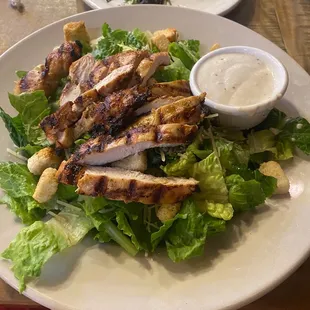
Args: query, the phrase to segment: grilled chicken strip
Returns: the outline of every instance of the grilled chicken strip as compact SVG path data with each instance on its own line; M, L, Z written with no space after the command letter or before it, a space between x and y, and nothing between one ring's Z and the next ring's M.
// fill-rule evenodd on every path
M163 96L158 98L157 98L145 104L141 107L135 111L135 115L138 116L149 112L153 110L168 104L170 104L185 98L182 96L173 97L167 96Z
M187 97L192 95L189 84L189 82L185 80L177 80L177 81L158 83L153 84L151 89L152 97L156 97L155 98L163 96L182 96Z
M28 72L27 74L16 83L14 91L15 94L19 94L24 92L40 90L44 90L47 97L54 93L61 79L62 78L67 76L69 72L69 67L73 62L81 57L82 47L80 43L78 41L74 42L65 42L59 47L53 50L47 57L45 61L45 65L41 65Z
M118 168L102 167L88 167L84 172L83 176L78 181L77 185L79 194L94 196L103 196L112 200L121 200L127 202L138 202L146 204L172 204L182 201L196 190L198 183L196 180L192 179L156 177L138 172Z
M146 171L147 167L147 155L146 151L145 151L127 157L121 160L111 163L111 166L125 169L130 170L142 172Z
M112 73L99 83L100 85L85 92L73 102L68 102L64 104L54 113L44 118L40 124L41 127L44 131L50 143L57 143L59 148L70 147L74 140L74 135L78 136L85 131L77 129L73 134L73 128L71 128L80 118L84 110L88 107L103 99L96 87L99 89L109 89L111 92L120 86L122 81L128 77L130 80L132 72L126 77L124 71L120 71L123 67L120 68L115 70ZM88 117L89 112L88 110L83 120L82 124L87 127L87 123L84 122ZM118 109L121 112L122 107L119 104ZM78 128L83 128L79 123ZM113 75L114 79L109 76ZM95 106L91 108L95 110Z
M46 117L41 121L40 126L44 131L49 142L52 144L56 143L56 141L60 139L59 135L62 135L62 132L66 130L70 125L75 123L78 119L78 115L72 111L73 102L70 101L60 107L56 112Z
M201 105L204 101L205 93L198 96L187 97L178 101L163 106L153 111L147 115L141 117L134 123L128 128L125 131L129 130L133 128L138 128L142 126L153 125L158 125L171 123L190 124L195 124L199 122L201 118Z
M148 58L143 59L139 65L137 69L137 74L141 83L142 86L145 86L149 80L160 66L165 66L170 64L170 58L168 53L166 52L160 52L162 53L157 53L153 54Z
M127 65L133 65L135 71L136 70L141 61L145 58L149 57L150 55L148 51L128 51L113 55L108 57L103 60L97 61L94 66L90 74L89 79L89 83L92 87L97 84L110 73L114 70Z
M115 92L105 98L103 102L91 105L83 112L82 116L74 126L73 130L74 134L74 140L75 140L85 133L92 130L97 134L100 133L111 133L112 130L123 127L128 119L132 119L134 116L134 111L144 103L149 95L149 89L136 86L135 87Z
M90 73L93 68L95 64L95 59L91 54L87 54L76 61L70 66L69 73L69 82L65 86L60 97L60 105L62 105L69 101L73 101L82 93L90 89L88 82Z
M67 161L62 161L57 171L56 176L58 180L59 183L70 185L76 185L80 177L82 177L86 168L86 167L79 165L78 165L70 159Z
M197 130L197 125L169 124L165 125L155 126L147 126L136 128L126 133L125 136L115 139L108 137L100 136L94 139L92 139L81 145L80 149L73 155L72 160L79 164L86 165L103 165L123 159L129 156L151 148L162 147L172 147L188 143L193 139Z

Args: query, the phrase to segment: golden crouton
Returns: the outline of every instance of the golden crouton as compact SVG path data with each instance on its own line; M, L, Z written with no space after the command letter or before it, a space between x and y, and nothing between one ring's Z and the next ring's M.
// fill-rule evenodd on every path
M40 203L44 203L50 200L54 195L57 191L58 187L58 183L56 175L57 170L53 168L48 168L43 171L43 172L36 187L35 191L32 197L38 202Z
M175 203L177 204L164 204L159 207L156 214L160 221L164 223L164 222L174 218L177 213L179 212L181 205L180 203Z
M164 35L170 42L174 42L176 41L178 37L178 33L176 29L174 28L167 28L167 29L155 31L153 35L154 37L160 35Z
M65 24L63 28L64 36L65 41L75 41L77 40L86 43L90 44L90 37L88 33L84 22L82 21L78 22L72 22Z
M259 171L263 174L267 176L271 176L277 179L277 188L275 192L275 194L285 194L289 192L290 185L288 179L280 165L277 162L273 161L262 163L259 169Z
M221 47L220 44L216 43L212 45L210 49L210 52L218 49Z
M152 39L153 44L162 52L167 52L170 42L166 37L165 35L161 34L155 36L153 36Z
M41 175L43 171L47 168L51 167L54 168L58 168L62 160L62 158L56 155L56 154L54 149L50 147L46 147L33 155L33 156L28 159L27 165L30 172L35 175Z

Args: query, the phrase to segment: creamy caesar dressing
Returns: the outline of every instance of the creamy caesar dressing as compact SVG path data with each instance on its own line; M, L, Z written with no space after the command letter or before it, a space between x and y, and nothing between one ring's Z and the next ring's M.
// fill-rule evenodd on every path
M206 91L209 99L218 103L234 106L247 106L268 101L274 95L275 83L273 73L264 61L253 55L240 53L228 53L214 56L202 63L197 73L197 80L198 86L202 91Z

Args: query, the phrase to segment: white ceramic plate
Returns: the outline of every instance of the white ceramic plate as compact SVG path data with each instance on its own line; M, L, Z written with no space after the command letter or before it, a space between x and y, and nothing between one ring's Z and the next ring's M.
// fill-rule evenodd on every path
M171 0L171 6L179 6L199 10L207 12L212 14L219 15L224 15L226 14L239 4L243 0ZM112 0L108 2L105 0L82 0L93 9L108 8L124 5L124 0Z
M259 207L256 212L246 214L236 218L225 233L208 241L205 257L184 263L174 264L162 253L149 258L141 257L135 259L127 255L117 246L97 245L88 239L81 244L51 259L45 267L39 281L30 284L24 294L49 308L61 310L76 309L147 310L224 309L237 308L259 297L276 286L294 271L307 257L310 247L310 224L309 186L310 166L308 161L296 158L286 169L291 183L290 196L273 200L272 205ZM290 83L287 93L281 103L281 108L292 115L300 114L310 119L310 77L299 65L280 49L259 35L246 28L228 20L211 14L176 7L156 6L151 8L146 6L129 6L88 12L55 23L37 32L23 40L13 47L0 58L0 105L9 112L14 112L8 103L7 92L12 90L15 77L14 70L27 70L42 62L47 54L63 40L62 27L66 22L84 20L89 28L96 32L103 22L108 22L113 27L132 29L136 27L152 31L168 27L176 27L184 38L196 38L202 42L204 53L214 42L219 42L222 46L237 45L248 45L266 50L283 62L289 71ZM22 226L6 208L0 208L0 251L4 250ZM1 122L0 133L0 160L8 160L5 147L12 145ZM15 288L17 283L6 261L0 261L0 276Z

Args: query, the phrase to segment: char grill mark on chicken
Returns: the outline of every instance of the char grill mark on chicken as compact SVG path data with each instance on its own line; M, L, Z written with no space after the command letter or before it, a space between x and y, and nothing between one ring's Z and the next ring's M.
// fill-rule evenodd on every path
M85 133L92 130L92 133L95 137L99 134L110 134L117 129L123 128L127 120L134 118L134 111L144 103L149 95L149 89L136 86L132 88L119 91L105 97L104 101L90 106L83 112L82 116L74 126L74 139L78 138Z
M153 54L148 58L146 58L142 60L137 68L136 72L136 76L134 79L136 83L141 83L141 86L146 86L149 79L153 76L157 69L161 66L166 66L170 64L170 58L168 53L164 52L163 52Z
M132 129L123 136L116 139L110 136L100 136L94 139L89 140L80 146L79 150L76 151L72 157L72 161L84 165L104 165L122 159L150 148L178 146L178 145L190 143L195 136L198 127L195 125L173 124L164 124L166 125L154 126L146 126Z
M170 82L157 83L153 84L151 88L151 96L157 98L157 97L166 96L181 96L185 97L192 96L192 94L190 88L189 82L185 80L179 80Z
M95 64L95 59L91 54L87 54L76 61L70 66L69 73L69 82L67 82L64 88L60 97L60 106L64 104L69 101L73 101L80 95L91 88L89 84L89 75Z
M196 190L198 183L195 179L189 179L165 177L156 177L144 174L136 171L132 171L119 168L101 167L88 167L83 171L83 175L77 180L78 192L80 194L92 196L103 196L112 200L121 200L127 202L138 202L146 204L172 204L182 201Z
M163 96L158 98L157 98L145 104L141 107L135 111L135 115L137 116L148 113L149 112L162 106L173 103L180 100L184 98L183 96L178 96L174 97L168 96Z
M148 114L139 118L137 121L130 126L125 131L143 126L150 125L158 125L171 123L190 124L195 124L199 122L201 118L201 106L204 101L205 93L198 96L187 97L175 102L160 107Z
M89 84L92 88L97 84L109 74L114 70L127 65L133 65L135 71L139 64L144 58L149 57L149 52L145 51L128 51L113 55L108 57L103 60L97 61L94 66L89 75Z
M59 47L53 50L47 57L45 61L45 65L38 66L30 71L22 78L16 83L14 91L16 95L24 92L40 90L44 90L45 94L47 97L53 94L57 88L61 79L67 76L69 72L69 68L73 62L81 57L82 47L80 43L78 41L74 42L65 42Z

